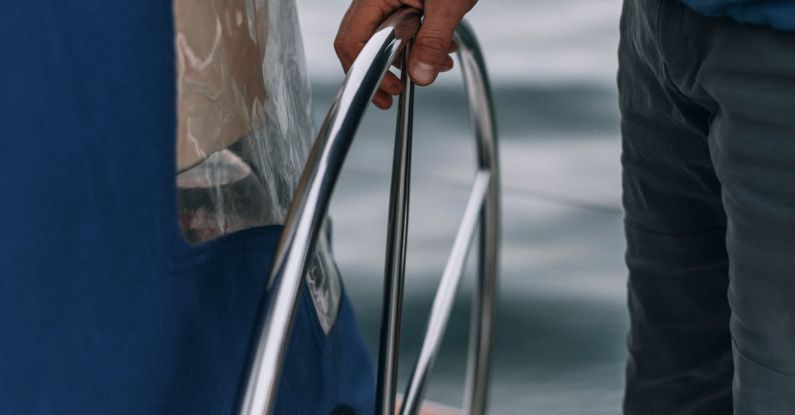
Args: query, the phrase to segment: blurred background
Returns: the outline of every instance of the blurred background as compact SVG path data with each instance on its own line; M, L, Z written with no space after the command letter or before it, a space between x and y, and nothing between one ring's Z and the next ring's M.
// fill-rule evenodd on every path
M490 72L497 113L503 186L503 251L490 406L490 414L615 414L620 412L626 339L624 245L621 227L618 110L614 84L620 0L481 0L469 17L481 41ZM409 242L400 374L402 388L414 361L434 293L456 231L474 174L474 149L460 74L454 69L432 87L417 89ZM394 111L384 112L372 107L350 154L331 209L335 232L334 250L346 285L372 350L376 351L380 313L388 193L395 120ZM298 0L317 125L322 119L343 76L331 44L348 0ZM469 322L469 302L474 275L471 263L428 390L428 397L447 404L461 405Z

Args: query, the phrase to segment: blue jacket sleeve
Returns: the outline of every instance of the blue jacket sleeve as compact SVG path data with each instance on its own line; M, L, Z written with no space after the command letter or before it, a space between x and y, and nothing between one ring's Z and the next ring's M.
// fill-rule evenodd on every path
M740 22L768 26L778 30L787 31L795 31L795 1L789 0L681 0L699 13L709 16L726 16Z

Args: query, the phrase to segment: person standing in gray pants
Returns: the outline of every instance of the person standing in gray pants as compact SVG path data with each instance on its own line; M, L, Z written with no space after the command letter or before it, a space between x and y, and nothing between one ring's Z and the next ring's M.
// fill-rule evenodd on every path
M795 31L795 1L688 0L689 6L674 0L625 0L621 26L618 80L622 118L624 208L629 274L628 293L631 324L624 409L625 414L795 414ZM708 17L712 13L731 17Z

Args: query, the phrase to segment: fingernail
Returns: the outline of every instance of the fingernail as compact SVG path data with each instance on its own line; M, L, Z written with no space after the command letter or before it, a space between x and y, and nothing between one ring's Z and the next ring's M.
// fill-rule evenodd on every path
M411 67L411 74L414 79L416 83L427 84L432 83L436 76L436 71L435 67L426 63L422 62L414 62Z

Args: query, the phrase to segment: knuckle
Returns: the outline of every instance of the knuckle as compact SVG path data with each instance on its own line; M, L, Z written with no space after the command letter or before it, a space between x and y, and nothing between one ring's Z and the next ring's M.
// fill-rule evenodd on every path
M439 31L429 31L420 36L419 35L415 41L416 47L422 48L433 53L441 53L445 54L450 44L450 39Z
M335 39L333 43L333 46L335 50L338 55L342 55L344 50L345 50L346 44L344 37L338 35Z

